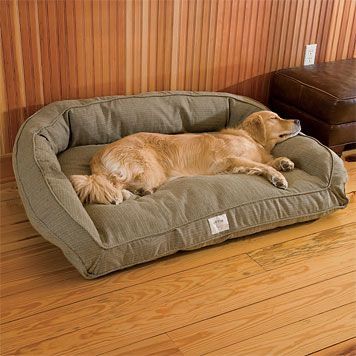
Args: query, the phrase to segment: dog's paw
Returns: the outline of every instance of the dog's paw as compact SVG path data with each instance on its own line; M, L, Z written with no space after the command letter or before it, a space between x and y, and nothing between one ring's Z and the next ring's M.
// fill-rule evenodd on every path
M129 199L134 196L134 194L128 190L124 189L122 191L122 196L124 201Z
M290 171L294 169L294 164L291 160L287 158L283 158L281 161L281 167L282 171Z
M279 166L280 170L285 172L290 171L294 169L294 163L289 159L285 157L282 157L279 162Z
M111 203L111 204L116 205L118 205L122 203L123 201L123 196L122 196L115 198Z
M153 188L148 189L146 188L140 188L137 190L137 194L141 196L151 195L152 194L156 192L157 188L155 187Z
M282 175L273 175L271 178L271 183L278 188L283 189L287 189L288 187L288 183L284 176Z
M289 158L283 157L278 157L271 162L270 165L278 171L282 171L285 172L290 171L294 169L294 164Z

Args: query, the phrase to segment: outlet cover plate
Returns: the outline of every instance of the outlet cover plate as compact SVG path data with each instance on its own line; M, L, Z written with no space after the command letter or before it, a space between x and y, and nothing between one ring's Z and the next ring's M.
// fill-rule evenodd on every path
M306 45L305 51L304 64L305 65L311 65L315 63L315 59L317 44L308 44L310 45Z

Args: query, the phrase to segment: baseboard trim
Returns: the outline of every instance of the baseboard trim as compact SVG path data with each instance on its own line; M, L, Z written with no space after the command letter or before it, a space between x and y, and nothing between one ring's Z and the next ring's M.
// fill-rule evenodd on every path
M12 164L12 155L10 152L9 154L1 155L0 158L0 183L4 183L15 180Z

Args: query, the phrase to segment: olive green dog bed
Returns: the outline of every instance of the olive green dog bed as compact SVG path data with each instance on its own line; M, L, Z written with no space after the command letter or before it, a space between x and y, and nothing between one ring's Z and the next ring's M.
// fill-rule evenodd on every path
M67 176L74 174L90 174L89 161L93 154L104 145L127 135L142 131L167 133L216 131L227 126L236 125L253 112L267 109L263 105L249 98L223 93L191 92L157 92L132 96L119 96L57 102L44 107L25 122L20 130L14 147L13 164L20 194L30 221L43 237L60 248L68 259L85 278L94 278L124 268L172 254L180 250L194 249L265 230L318 218L347 205L344 187L347 177L341 159L330 150L311 137L299 135L276 146L274 156L287 156L294 161L296 169L285 174L290 187L285 190L278 189L260 176L235 175L201 176L176 179L166 184L152 195L130 199L119 205L81 205Z

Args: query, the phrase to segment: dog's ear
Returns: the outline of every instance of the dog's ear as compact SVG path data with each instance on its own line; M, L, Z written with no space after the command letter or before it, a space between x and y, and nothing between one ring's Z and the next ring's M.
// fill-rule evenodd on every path
M256 141L262 145L264 146L266 144L267 140L267 134L266 129L263 118L262 119L261 115L255 114L257 115L252 115L242 122L241 128L248 132L251 137Z

